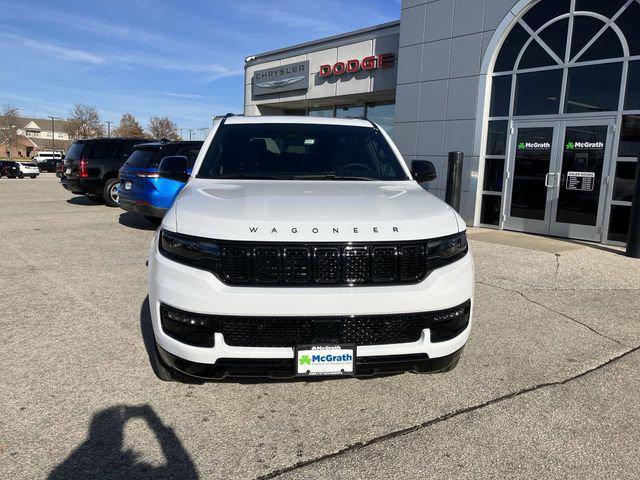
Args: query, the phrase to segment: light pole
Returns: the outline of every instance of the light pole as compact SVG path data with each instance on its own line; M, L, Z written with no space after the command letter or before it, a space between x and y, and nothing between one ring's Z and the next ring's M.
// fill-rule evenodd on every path
M51 119L52 129L52 147L53 157L55 160L55 119L58 119L58 117L53 116L49 116L47 117Z
M107 121L105 122L107 125L107 137L110 138L110 131L111 127L110 127L113 122L111 121Z
M179 129L180 131L180 140L181 140L185 139L183 137L183 130L185 129L181 128Z
M192 134L194 131L194 129L188 129L189 133L189 140L192 141Z

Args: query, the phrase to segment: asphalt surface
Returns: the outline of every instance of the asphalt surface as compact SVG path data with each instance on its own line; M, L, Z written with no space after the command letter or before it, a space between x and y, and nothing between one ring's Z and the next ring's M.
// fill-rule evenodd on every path
M127 478L225 479L255 478L638 478L640 459L640 262L623 257L616 249L504 232L476 230L470 234L477 270L477 298L474 331L457 370L444 375L402 375L362 380L348 379L313 382L233 382L192 385L160 382L153 373L148 354L152 335L146 310L146 255L153 227L140 217L93 203L65 192L51 173L34 179L0 180L0 364L0 479Z

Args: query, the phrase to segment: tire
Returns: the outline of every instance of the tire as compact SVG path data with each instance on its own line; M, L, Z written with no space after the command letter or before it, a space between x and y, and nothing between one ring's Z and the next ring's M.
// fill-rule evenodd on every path
M86 195L86 197L96 204L102 204L103 202L103 200L101 196L91 195Z
M32 179L34 179L38 176L36 175L30 175L31 180Z
M103 191L103 197L105 204L110 207L119 207L117 188L119 181L117 178L111 178L106 181Z

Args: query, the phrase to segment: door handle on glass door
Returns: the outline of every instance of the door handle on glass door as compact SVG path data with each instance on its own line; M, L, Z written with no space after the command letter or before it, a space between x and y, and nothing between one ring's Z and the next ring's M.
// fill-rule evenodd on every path
M553 188L554 184L549 182L550 177L551 177L555 174L549 173L548 172L545 176L545 187L549 188Z

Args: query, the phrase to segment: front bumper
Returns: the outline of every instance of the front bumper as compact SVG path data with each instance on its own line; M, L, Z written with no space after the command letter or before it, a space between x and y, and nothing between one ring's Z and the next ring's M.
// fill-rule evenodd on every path
M295 346L277 347L235 346L227 344L222 333L215 333L214 347L201 347L186 344L166 334L161 327L160 306L164 304L184 311L208 315L259 317L326 317L400 314L446 310L471 301L468 326L455 337L444 341L432 341L429 327L424 329L418 340L409 342L378 345L358 345L356 355L356 375L363 375L401 371L438 371L457 359L470 334L474 303L474 270L471 252L460 260L434 271L420 283L408 285L348 287L246 287L225 285L211 273L173 262L157 252L157 234L150 249L149 266L149 299L151 318L161 360L166 364L189 375L210 378L221 378L225 376L292 376Z

